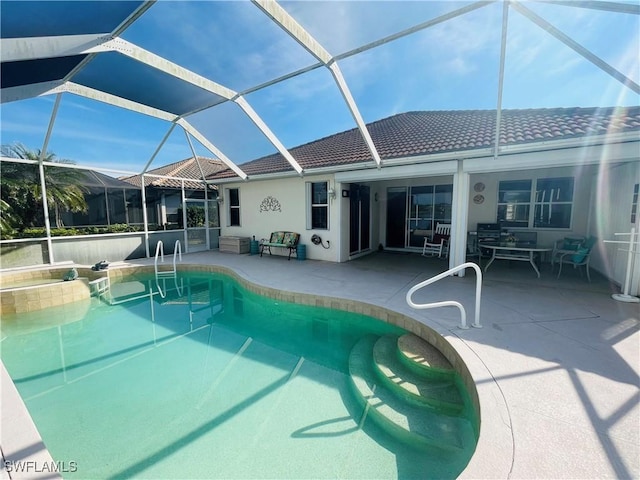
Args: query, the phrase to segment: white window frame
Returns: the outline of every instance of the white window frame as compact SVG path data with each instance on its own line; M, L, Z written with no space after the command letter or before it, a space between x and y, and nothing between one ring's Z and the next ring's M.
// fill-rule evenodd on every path
M529 201L520 203L516 202L512 205L521 206L529 205L529 212L526 226L508 226L509 229L517 229L556 230L571 230L573 219L576 187L575 189L575 177L569 176L560 176L558 177L546 177L514 180L508 179L499 181L498 186L498 201L502 189L500 185L504 182L527 181L531 181L531 188L529 194ZM541 207L547 203L551 208L551 204L560 205L569 205L571 211L569 217L569 224L565 226L535 226L535 216L537 207ZM555 201L543 198L538 194L538 182L557 180L564 180L569 178L572 183L572 194L570 200L557 200ZM500 223L498 216L498 210L501 205L511 205L507 202L497 202L496 211L496 220Z
M316 182L307 182L305 183L306 211L306 230L329 230L330 225L329 190L329 181L320 181ZM313 208L320 208L326 208L327 227L313 227ZM312 186L315 184L325 184L327 194L325 203L313 203L313 190Z
M229 188L225 190L225 194L224 198L227 205L227 219L226 226L231 227L241 226L240 195L240 188ZM233 190L237 191L238 205L231 205L231 191ZM231 213L233 209L238 211L238 224L236 225L232 224L232 217Z

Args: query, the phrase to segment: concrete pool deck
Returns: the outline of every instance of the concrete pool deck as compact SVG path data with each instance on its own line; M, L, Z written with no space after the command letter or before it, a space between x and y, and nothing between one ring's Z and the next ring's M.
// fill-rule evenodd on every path
M425 258L420 255L382 252L341 264L308 260L300 261L279 256L238 255L212 251L185 255L182 264L227 266L249 282L288 291L354 300L396 311L428 325L446 338L463 358L477 386L481 410L481 432L477 450L462 478L640 478L640 306L615 301L610 296L618 290L593 271L590 284L575 271L568 269L557 280L548 264L542 266L540 280L529 265L522 262L496 262L484 275L480 321L484 328L459 329L460 315L457 309L449 307L416 311L406 304L405 295L412 286L447 269L446 260ZM457 300L465 306L469 323L473 322L475 299L475 273L469 269L465 278L448 277L416 293L415 302ZM153 258L111 265L153 265ZM3 431L7 412L2 404Z

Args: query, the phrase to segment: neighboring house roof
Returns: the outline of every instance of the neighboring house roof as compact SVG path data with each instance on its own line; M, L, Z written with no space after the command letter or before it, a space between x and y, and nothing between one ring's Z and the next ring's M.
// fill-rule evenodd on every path
M136 187L130 183L92 170L75 170L83 177L80 181L84 187L93 188L99 191L105 188L114 189L136 189Z
M461 110L457 111L416 111L403 113L367 124L368 130L383 161L391 159L492 148L495 140L496 110ZM578 138L609 133L622 133L640 131L640 106L629 107L528 109L501 110L500 147ZM326 167L334 167L374 161L358 129L354 128L290 149L291 154L305 170ZM281 154L277 153L239 165L248 176L294 171ZM236 177L232 169L225 169L206 177L211 180Z
M222 161L215 159L203 157L197 157L200 167L198 167L195 158L191 157L184 160L172 163L152 170L148 170L145 174L160 175L174 178L160 178L153 176L145 176L145 186L150 186L160 188L180 189L182 184L182 179L202 180L201 168L204 173L205 177L212 175L219 171L228 168ZM193 190L204 190L204 185L199 181L194 181L184 180L185 188ZM128 177L122 177L121 180L129 183L138 187L141 186L141 175L135 175Z

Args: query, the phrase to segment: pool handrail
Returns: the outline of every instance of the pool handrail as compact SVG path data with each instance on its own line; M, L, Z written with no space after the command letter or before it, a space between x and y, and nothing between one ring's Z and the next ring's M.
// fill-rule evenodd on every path
M164 249L162 240L159 240L156 247L154 263L154 270L157 288L160 294L161 298L165 298L166 294L160 286L159 277L173 276L174 280L175 286L179 296L181 297L183 293L182 284L179 287L177 280L177 269L176 265L178 255L181 262L182 260L182 250L180 240L176 240L174 245L173 260L173 266L172 270L158 271L158 257L160 256L162 262L164 262Z
M479 266L473 262L467 262L450 269L440 274L430 278L416 285L409 290L406 295L406 301L409 306L416 309L428 309L447 306L455 306L460 310L461 318L460 329L468 329L466 318L466 312L463 305L456 301L451 300L449 301L435 302L423 304L416 304L411 298L416 291L439 280L459 271L468 268L473 268L476 272L476 290L475 313L475 318L472 326L476 328L482 328L480 321L480 306L481 296L482 274Z

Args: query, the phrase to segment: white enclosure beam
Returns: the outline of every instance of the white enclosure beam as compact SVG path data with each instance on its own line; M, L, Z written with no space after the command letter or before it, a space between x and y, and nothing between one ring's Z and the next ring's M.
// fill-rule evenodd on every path
M121 38L114 38L104 44L108 48L168 74L210 92L227 99L232 99L236 94L236 92L212 81L166 59L144 49Z
M374 160L379 167L381 164L381 160L360 113L338 66L327 50L310 34L283 8L274 0L252 0L255 5L259 8L295 40L317 59L327 66L330 70L339 89L370 151Z
M176 123L189 133L218 158L222 161L238 175L244 180L248 178L247 174L228 158L196 129L184 119L180 118Z
M118 36L123 32L130 26L139 18L150 8L156 3L156 0L145 0L135 11L111 32L111 35L114 37Z
M276 137L266 124L244 99L240 98L237 92L205 78L191 71L137 46L120 38L116 38L104 44L111 49L182 80L226 99L237 103L261 131L278 150L299 174L303 170L290 153Z
M538 2L566 6L607 11L618 13L635 14L640 16L640 4L636 3L623 3L607 1L587 0L535 0Z
M506 48L508 24L508 13L509 3L504 1L503 8L501 43L499 68L498 87L497 98L496 119L494 145L494 159L497 159L499 152L500 142L499 144L501 122L504 76L504 69L506 53Z
M8 62L68 56L93 53L110 50L102 44L111 38L109 34L97 34L54 36L19 38L6 38L0 39L0 58L2 62Z
M329 68L358 127L376 164L380 167L381 165L381 159L374 144L363 119L352 96L345 80L339 68L338 64L334 62L329 65Z
M147 115L164 120L172 122L176 121L176 115L168 112L135 102L98 90L71 82L68 82L62 87L65 92L71 93L105 103Z
M49 142L59 107L62 95L60 92L56 97L53 108L48 127L40 154L39 163L43 163L47 151Z
M274 0L252 0L254 4L258 7L277 24L282 28L310 53L319 60L326 65L332 60L331 56L314 37L309 34L293 17Z
M146 173L149 167L167 140L177 124L173 123L172 122L171 126L159 144L151 157L145 165L141 173L142 174Z
M303 172L302 168L290 153L273 133L265 123L242 96L239 96L233 100L238 104L247 115L277 149L281 154L291 165L301 176Z
M192 153L192 155L200 172L201 178L202 180L205 184L205 194L206 192L206 177L204 173L198 160L197 154L195 150L189 134L186 130L183 130L185 134L186 139Z
M517 11L544 30L568 46L598 67L623 84L634 91L635 93L640 94L640 86L635 82L584 47L576 42L552 25L519 2L511 2L511 4Z
M52 81L20 86L5 88L0 89L0 102L1 104L47 95L55 94L63 91L62 87L65 82L62 80L55 80L57 81Z
M391 35L387 36L354 49L335 56L334 59L341 60L385 44L404 37L433 26L444 22L496 2L496 0L486 0L484 1L478 1L424 22Z

